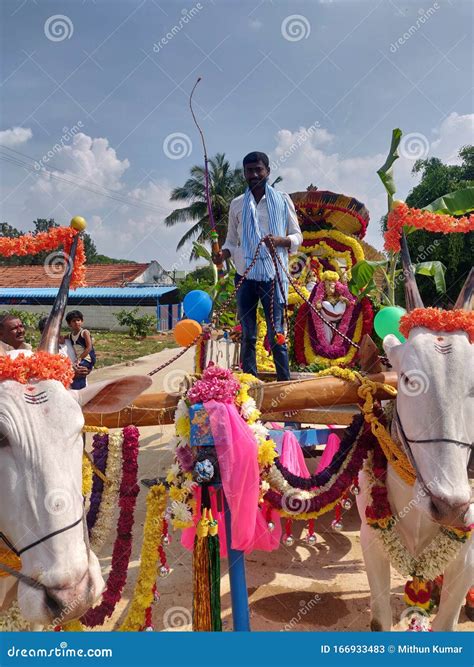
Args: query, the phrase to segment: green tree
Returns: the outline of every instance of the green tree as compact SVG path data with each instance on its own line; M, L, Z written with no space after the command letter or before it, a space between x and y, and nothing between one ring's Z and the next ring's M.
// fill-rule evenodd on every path
M177 202L189 202L188 206L176 209L165 218L165 225L171 227L182 222L191 222L195 224L184 234L177 245L178 250L187 242L193 240L204 243L210 240L210 227L205 192L205 172L203 166L196 165L191 168L191 176L184 185L176 188L172 191L170 199ZM223 153L219 153L209 161L210 189L212 208L221 247L226 237L229 206L232 199L244 191L246 185L242 168L232 168ZM190 258L197 259L194 246Z
M432 280L423 276L418 276L417 280L424 303L428 306L434 305L442 307L454 302L472 265L472 258L474 254L474 233L463 234L459 233L443 234L418 230L407 236L412 261L441 261L446 267L446 278L447 288L446 295L439 297ZM460 165L447 165L437 158L419 160L414 164L413 173L422 175L420 183L414 187L406 199L408 205L415 208L422 208L434 200L446 194L471 185L474 177L474 145L462 147L458 154L461 160Z
M187 293L193 290L202 290L211 293L214 282L214 277L212 269L209 265L199 267L192 271L178 284L179 293L182 300Z

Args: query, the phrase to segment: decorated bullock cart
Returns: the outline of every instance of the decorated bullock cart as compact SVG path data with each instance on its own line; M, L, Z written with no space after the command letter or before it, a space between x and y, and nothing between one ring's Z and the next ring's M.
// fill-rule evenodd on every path
M254 549L273 550L282 542L293 545L292 521L306 521L306 544L315 545L315 519L327 512L334 512L333 530L342 530L342 515L355 497L362 520L361 539L372 598L372 630L391 629L389 562L409 579L405 597L419 608L429 608L433 580L445 576L434 629L453 630L472 578L470 486L466 469L472 443L471 391L465 369L472 358L474 272L468 278L452 311L424 308L417 288L403 230L411 225L431 228L437 217L398 204L388 216L387 249L394 254L401 250L407 309L397 332L406 342L391 334L384 339L385 358L367 336L372 327L373 306L366 296L350 291L351 273L361 258L359 241L368 215L357 200L311 190L294 196L306 241L290 275L294 357L297 367L315 371L288 381L264 383L237 370L209 363L206 331L198 331L189 345L198 348L196 372L179 393L137 395L150 385L150 379L139 376L93 385L75 394L66 389L73 375L69 363L58 354L58 338L70 284L80 284L83 252L79 228L54 230L46 239L0 240L0 251L6 254L56 247L62 243L68 256L64 278L37 353L11 353L0 359L1 394L0 427L0 493L25 499L16 512L2 502L0 517L1 604L5 607L19 597L3 625L28 623L69 630L100 626L113 612L124 588L131 551L133 516L137 493L138 426L175 423L174 460L165 480L149 489L139 575L122 630L150 629L157 577L169 575L166 553L170 527L182 531L182 546L193 550L193 629L220 631L220 557L229 558L234 630L250 630L244 555ZM100 550L117 504L119 517L110 573L104 585L95 552ZM310 472L301 450L323 444L327 445L315 469ZM473 230L471 219L442 217L452 232ZM82 430L95 431L92 457L82 456ZM313 426L317 424L346 425L341 432ZM322 419L321 409L331 408L331 418ZM449 389L453 376L457 378L455 397ZM381 401L391 401L393 410L383 410ZM32 476L17 476L18 469L30 471ZM292 428L280 427L290 419Z

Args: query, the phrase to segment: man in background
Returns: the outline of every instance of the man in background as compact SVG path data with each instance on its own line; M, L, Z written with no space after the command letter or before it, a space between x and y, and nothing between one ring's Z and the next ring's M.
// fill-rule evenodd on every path
M4 353L14 350L31 350L32 346L25 341L25 328L20 318L8 312L0 313L0 350Z

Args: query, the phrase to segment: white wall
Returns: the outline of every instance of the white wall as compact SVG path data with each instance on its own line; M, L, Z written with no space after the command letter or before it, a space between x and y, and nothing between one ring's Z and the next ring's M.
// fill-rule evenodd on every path
M67 305L66 313L71 310L80 310L83 314L86 328L103 330L118 331L128 331L128 327L120 326L113 314L123 309L130 310L136 307L131 304L130 306L112 306L90 305ZM0 310L5 311L12 309L48 315L51 307L47 305L32 305L20 304L18 305L0 305ZM139 306L138 315L152 315L156 317L156 307L152 306ZM67 327L65 321L63 326Z

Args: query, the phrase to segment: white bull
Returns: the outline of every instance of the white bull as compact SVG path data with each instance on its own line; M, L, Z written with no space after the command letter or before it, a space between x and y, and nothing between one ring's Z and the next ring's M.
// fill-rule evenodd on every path
M402 481L392 467L388 466L387 483L388 497L393 515L397 517L396 530L411 555L416 557L431 543L443 525L466 528L474 522L474 508L471 502L471 490L468 477L468 462L474 439L474 415L473 411L474 383L472 344L466 331L433 331L424 327L416 327L411 330L407 341L402 344L393 334L384 338L384 348L391 364L398 373L398 393L392 435L413 462L417 479L413 488ZM371 593L371 630L391 630L392 616L390 605L390 561L374 530L365 523L365 511L368 501L368 486L365 474L360 474L361 493L358 498L358 507L362 522L361 541ZM462 547L453 561L446 567L439 609L433 624L433 630L451 631L455 629L464 598L474 579L474 547L472 537ZM406 286L407 308L423 307L412 273L406 243L403 239L402 256L407 281ZM472 270L454 308L471 310L474 276Z
M104 583L97 558L88 546L81 489L83 445L81 431L84 423L82 408L92 412L112 412L122 409L151 384L151 378L135 376L115 381L92 384L81 391L66 390L57 380L38 381L25 385L9 380L0 382L0 531L21 555L22 565L21 574L31 579L18 580L11 576L0 578L0 609L7 607L17 594L21 612L28 622L44 625L78 618L90 608L103 591ZM0 539L0 548L5 546Z

